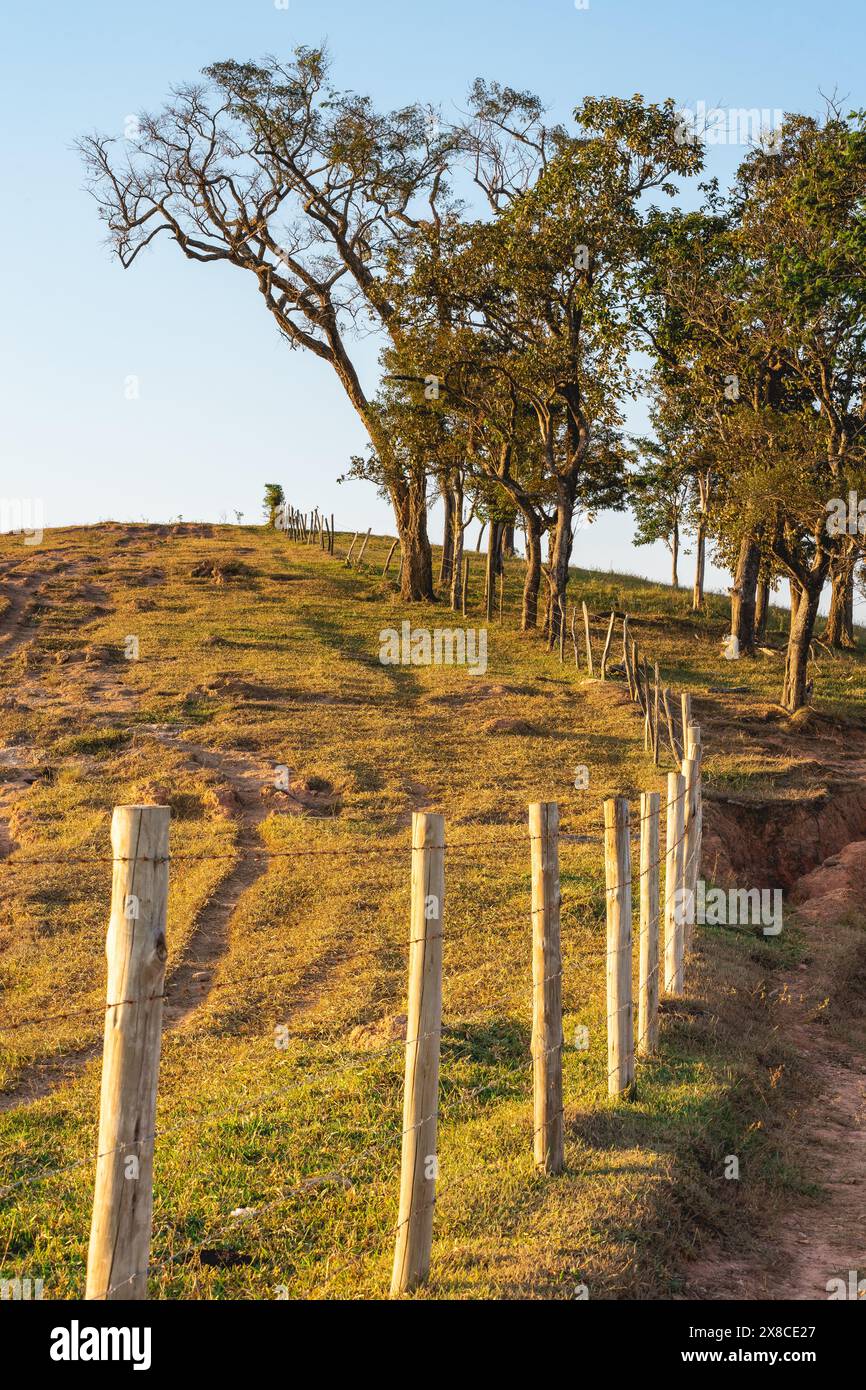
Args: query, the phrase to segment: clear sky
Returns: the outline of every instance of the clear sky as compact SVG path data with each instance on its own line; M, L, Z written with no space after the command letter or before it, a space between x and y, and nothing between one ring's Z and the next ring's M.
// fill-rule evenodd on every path
M351 454L363 450L365 435L328 367L283 345L251 279L233 268L190 264L170 242L153 247L126 273L110 258L73 146L76 137L94 130L120 134L128 115L160 105L172 85L193 79L212 60L290 53L297 44L329 43L336 86L366 91L382 106L425 100L456 110L476 75L537 91L563 121L586 94L672 96L683 105L818 111L823 91L864 106L864 0L730 0L689 4L679 0L591 0L583 10L571 0L287 0L109 0L41 0L5 8L0 59L0 125L5 213L0 224L2 293L2 495L43 498L48 526L105 519L217 518L236 509L258 519L264 481L280 481L295 504L335 511L338 527L394 530L389 510L369 484L336 484ZM632 549L630 516L606 516L577 535L574 562L668 577L664 548ZM742 147L718 145L708 151L707 171L725 180L743 154ZM126 400L125 382L137 376L140 397ZM373 384L375 352L369 344L365 360ZM691 560L684 558L681 578L690 579ZM712 588L730 581L714 571Z

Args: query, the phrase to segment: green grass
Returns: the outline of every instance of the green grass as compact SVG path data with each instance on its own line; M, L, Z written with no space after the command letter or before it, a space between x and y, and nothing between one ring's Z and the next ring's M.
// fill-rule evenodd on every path
M33 751L41 776L11 805L17 857L108 856L111 806L168 792L173 810L168 979L184 959L198 915L236 863L237 825L220 804L220 778L156 736L177 727L191 743L236 752L335 788L338 813L322 819L271 812L260 831L279 856L239 900L215 989L183 1028L165 1034L159 1096L151 1297L276 1297L382 1296L387 1294L398 1188L403 1056L393 1021L405 1012L410 817L414 805L446 812L448 844L440 1141L441 1176L431 1281L418 1297L570 1296L585 1282L592 1297L668 1297L680 1287L684 1262L709 1234L752 1218L804 1180L786 1161L784 1114L798 1088L798 1061L776 1041L773 1006L761 984L803 949L795 934L757 945L751 935L704 931L689 970L689 1009L664 1011L659 1057L641 1065L635 1104L606 1097L602 798L665 787L665 773L644 754L640 722L618 683L595 684L547 651L541 638L516 632L522 566L508 567L505 626L491 626L487 675L435 667L382 667L378 633L410 616L414 624L452 626L448 609L403 608L381 570L389 541L371 537L362 572L259 528L187 527L158 537L152 527L105 527L49 533L32 566L48 568L37 638L12 657L0 697L0 742ZM95 1044L101 1035L109 863L7 867L0 958L0 1083L10 1090L31 1066ZM719 661L727 604L710 595L705 616L689 614L690 595L634 578L574 571L573 591L593 609L597 657L610 606L628 607L641 648L675 690L691 689L704 727L706 785L758 798L811 786L816 771L794 746L763 748L743 722L764 717L778 690L780 660ZM0 1277L44 1277L46 1298L77 1297L83 1289L98 1109L99 1061L39 1101L0 1114L0 1182L20 1183L0 1203ZM526 808L531 800L558 800L564 830L588 841L562 843L567 1172L549 1180L533 1171L531 1145L529 866ZM858 654L826 663L819 686L823 708L834 714L864 693L866 667ZM220 585L190 572L204 560L241 560L248 570ZM725 1154L739 1154L749 1181L734 1185L722 1178ZM488 725L501 718L526 720L533 734L492 734ZM589 1027L589 1052L571 1047L578 1024ZM122 660L126 636L138 636L140 660ZM574 789L576 765L590 767L589 790ZM710 687L748 684L749 694L730 697ZM479 625L477 572L467 621ZM289 1047L275 1047L275 1027L287 1026Z

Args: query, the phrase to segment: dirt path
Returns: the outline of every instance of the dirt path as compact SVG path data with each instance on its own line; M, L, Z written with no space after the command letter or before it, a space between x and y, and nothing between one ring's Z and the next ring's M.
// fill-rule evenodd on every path
M217 969L228 948L230 920L242 896L266 870L267 860L248 852L264 848L257 827L271 810L260 795L270 770L242 756L204 748L165 731L159 731L160 740L189 755L195 765L214 769L226 784L232 811L239 824L237 847L241 859L221 881L200 912L181 962L167 979L163 1018L165 1029L181 1029L208 997ZM102 1040L79 1050L37 1062L23 1070L14 1088L0 1095L0 1112L34 1103L74 1077L102 1051Z
M26 611L37 593L46 576L41 572L32 572L19 575L7 571L2 580L3 595L9 598L9 607L0 621L0 661L6 660L23 643L32 639L36 632L36 627L24 621Z
M264 849L258 826L275 807L262 793L273 782L273 767L236 752L206 748L162 727L150 726L151 736L188 757L192 766L214 770L223 784L224 805L238 824L238 859L200 910L182 960L167 979L163 1019L165 1029L183 1029L208 997L221 961L228 950L231 919L242 897L266 871L267 859L255 852ZM82 576L81 596L105 608L110 596L104 587L87 582L85 561L74 557L43 572L27 572L19 577L10 565L1 577L11 605L0 622L0 658L37 634L37 627L22 622L28 606L49 574L62 569L68 577ZM0 1094L0 1112L33 1103L70 1080L101 1053L102 1041L25 1066L13 1089ZM122 680L121 669L108 662L94 671L76 666L73 673L87 681L87 704L97 695L100 714L113 717L132 714L138 697ZM15 849L6 814L10 805L40 774L29 766L25 751L12 748L0 751L0 761L20 774L0 786L0 858ZM327 814L334 808L330 794L293 785L279 808L293 814ZM74 683L66 695L76 699Z
M160 736L162 741L187 754L195 765L215 770L228 787L234 802L232 810L239 824L237 847L241 859L220 883L214 895L200 912L183 961L168 981L163 1015L165 1028L180 1028L208 996L218 966L228 947L231 918L242 896L266 872L267 860L252 852L264 849L258 827L271 811L261 795L272 769L241 755L206 749L168 731Z
M820 1198L801 1200L786 1210L763 1236L759 1248L750 1256L728 1257L715 1252L690 1267L684 1297L705 1300L826 1300L832 1291L841 1298L866 1275L866 1039L862 1030L866 1001L866 941L847 924L862 916L862 885L866 876L866 841L856 841L799 881L791 896L801 925L815 951L809 966L784 977L778 989L779 1030L806 1064L818 1093L805 1109L797 1123L797 1156L807 1177L820 1188ZM828 1007L836 1026L829 1028L824 1014ZM842 937L848 938L841 951L835 948Z

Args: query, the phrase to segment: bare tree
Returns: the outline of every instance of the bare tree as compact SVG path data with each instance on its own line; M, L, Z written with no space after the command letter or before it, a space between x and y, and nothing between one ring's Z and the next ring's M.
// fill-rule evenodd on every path
M434 598L427 522L425 469L393 452L374 405L363 388L349 345L363 333L377 332L397 343L401 325L386 290L388 264L407 253L413 231L439 218L439 205L448 203L446 172L452 141L420 105L381 115L364 96L330 90L325 50L300 48L287 66L270 57L263 64L220 62L205 70L206 82L177 88L160 114L140 116L138 137L128 142L94 134L79 143L113 250L125 267L131 266L142 250L164 233L194 262L227 263L247 272L289 346L309 351L330 365L363 423L382 466L385 485L393 505L403 553L402 596L407 599Z

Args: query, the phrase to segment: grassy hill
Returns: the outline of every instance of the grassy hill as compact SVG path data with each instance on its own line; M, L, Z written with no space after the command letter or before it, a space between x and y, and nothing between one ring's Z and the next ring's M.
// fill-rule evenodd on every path
M360 572L314 549L258 528L106 525L53 532L33 551L8 536L0 541L9 637L0 682L0 847L13 861L0 866L0 1190L0 1277L43 1277L47 1299L83 1292L96 1134L110 866L108 827L113 804L156 800L172 805L168 1001L160 1083L151 1297L364 1296L387 1294L398 1195L411 811L427 807L445 812L448 840L439 1191L431 1281L419 1297L571 1296L584 1283L592 1298L677 1296L690 1257L721 1230L749 1239L777 1202L814 1191L814 1179L792 1156L790 1129L809 1084L795 1049L778 1036L772 980L809 956L798 925L773 942L719 929L699 933L683 1001L665 1006L659 1057L640 1065L635 1103L606 1098L602 799L664 787L670 757L655 769L621 681L591 681L534 637L516 632L522 565L507 571L504 624L489 627L487 673L471 677L458 667L381 665L379 631L402 623L452 626L448 609L403 609L381 570L390 540L372 537ZM790 800L829 791L832 777L810 739L830 738L862 754L860 730L838 724L866 694L863 657L818 655L817 715L792 723L774 713L783 653L728 664L720 656L728 604L714 596L696 619L688 596L632 577L573 571L573 594L593 611L597 656L609 608L627 608L642 648L674 690L688 689L704 733L706 796ZM532 1168L528 802L561 803L567 1173L544 1179ZM724 1180L724 1155L738 1154L748 1181ZM782 648L783 613L772 611L769 644ZM477 573L467 623L481 625ZM580 1024L589 1027L589 1052L570 1046ZM575 789L576 765L589 767L589 789Z

